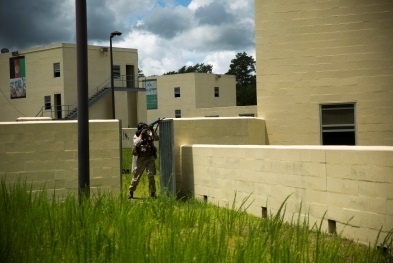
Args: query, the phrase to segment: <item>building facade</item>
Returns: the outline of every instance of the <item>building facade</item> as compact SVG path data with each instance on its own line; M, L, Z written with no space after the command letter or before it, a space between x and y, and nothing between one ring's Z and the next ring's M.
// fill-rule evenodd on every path
M50 117L54 119L77 119L77 80L76 57L76 45L62 43L0 54L0 89L3 96L0 96L0 121L14 121L20 117ZM137 92L138 54L136 49L120 48L113 48L113 65L115 93L115 106L116 118L121 120L123 127L137 126ZM89 119L112 119L112 99L110 87L110 51L108 47L88 46L88 80L89 104Z
M313 2L302 0L291 4L284 0L255 1L255 11L258 111L258 116L264 118L266 122L268 144L294 145L393 145L393 5L391 1L382 0L352 1L348 0L340 1Z
M147 120L150 122L161 117L171 118L192 117L223 117L215 115L218 108L224 112L228 112L236 115L238 111L232 111L226 110L227 107L236 108L236 83L235 76L231 75L222 75L203 73L187 73L179 74L167 75L143 78L140 78L141 86L146 88L146 96Z

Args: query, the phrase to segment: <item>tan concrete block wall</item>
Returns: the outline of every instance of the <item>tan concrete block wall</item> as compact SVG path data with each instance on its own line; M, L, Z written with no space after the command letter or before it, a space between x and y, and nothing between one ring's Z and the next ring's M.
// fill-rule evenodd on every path
M7 183L14 183L21 179L32 185L35 192L45 187L49 192L56 190L56 197L63 197L70 193L78 193L78 140L77 121L49 121L41 122L29 121L25 122L6 122L0 123L0 178L5 179ZM121 176L120 165L120 129L118 120L105 120L101 121L90 121L89 129L90 151L90 184L92 192L101 191L110 191L114 193L119 193Z
M191 109L187 110L183 113L185 118L198 117L205 117L209 116L211 117L215 116L224 117L239 117L239 115L244 114L254 114L253 118L254 117L257 117L257 107L256 105L254 106L241 106L223 107L201 108Z
M184 187L186 189L191 182L183 179L181 174L183 162L182 163L181 147L182 145L191 144L216 144L223 145L227 144L236 145L265 145L265 131L264 120L250 117L229 117L227 118L187 118L173 119L174 125L174 143L176 174L176 181L177 187L181 192Z
M270 144L301 145L320 145L320 128L319 105L326 103L341 103L352 102L356 103L356 132L358 145L384 145L393 146L393 91L392 87L393 79L393 6L390 0L368 0L359 2L350 0L338 1L314 2L303 0L291 4L284 0L255 1L256 54L258 107L258 116L265 119Z
M224 206L231 203L236 199L237 206L250 195L248 212L261 217L261 207L267 207L268 211L275 213L286 197L291 194L286 206L286 217L289 221L293 215L297 215L301 207L303 215L309 213L310 223L321 222L323 215L327 212L323 222L323 229L328 232L327 219L336 221L337 233L343 232L343 236L365 243L374 242L381 227L383 232L381 238L385 237L387 232L393 228L392 218L393 192L393 147L350 147L294 146L261 146L251 145L247 146L225 145L183 145L181 149L183 185L197 197L207 196L209 201Z

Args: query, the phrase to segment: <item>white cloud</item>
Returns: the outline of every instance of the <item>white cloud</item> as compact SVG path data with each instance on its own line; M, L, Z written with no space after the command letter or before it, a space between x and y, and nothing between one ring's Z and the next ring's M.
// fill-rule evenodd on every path
M219 74L224 74L229 70L229 66L231 62L232 59L236 57L236 52L234 51L224 51L220 52L215 52L207 55L204 59L203 63L213 65L214 73Z
M188 8L195 11L197 9L204 6L211 4L214 1L212 0L193 0L188 6Z
M159 75L171 71L176 71L184 65L194 65L198 63L212 64L214 73L224 73L228 70L230 61L239 52L254 53L254 0L132 0L87 0L88 35L89 44L108 45L110 32L117 30L123 33L120 37L115 38L113 44L115 46L138 49L139 67L147 75ZM12 27L0 27L0 35L5 37L0 38L0 47L7 47L14 50L60 42L75 43L75 0L68 0L58 3L51 0L41 0L41 4L28 0L18 0L7 3L8 7L4 9L4 1L0 1L0 21L2 25L12 24ZM18 15L21 19L15 20L13 13L7 10L18 10Z

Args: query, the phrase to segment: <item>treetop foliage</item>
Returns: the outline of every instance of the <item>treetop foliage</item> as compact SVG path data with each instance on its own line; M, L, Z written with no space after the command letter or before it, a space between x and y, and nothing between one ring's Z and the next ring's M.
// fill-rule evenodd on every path
M255 77L256 69L255 71L255 66L256 62L252 56L248 56L245 52L241 53L237 53L236 58L232 59L231 61L230 68L226 74L235 75L236 77L237 84L243 85L247 85L251 83Z
M198 73L208 73L212 74L212 72L213 66L209 64L205 65L204 63L197 63L196 65L192 66L184 66L177 71L171 71L163 74L166 75L176 74L189 73L195 72Z

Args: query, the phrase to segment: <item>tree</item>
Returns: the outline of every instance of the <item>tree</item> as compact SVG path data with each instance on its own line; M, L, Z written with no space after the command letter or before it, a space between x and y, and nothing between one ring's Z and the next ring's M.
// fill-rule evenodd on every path
M165 75L178 74L185 73L190 73L194 72L201 73L212 73L213 66L209 64L205 65L204 63L199 64L199 63L193 66L184 66L177 71L171 71L169 72L163 74Z
M142 72L144 71L138 68L138 77L145 77L144 73Z
M237 53L235 58L231 60L230 68L226 74L232 75L236 75L236 88L237 106L255 105L257 104L256 87L256 75L255 66L256 62L252 56L248 56L245 52L241 53Z

